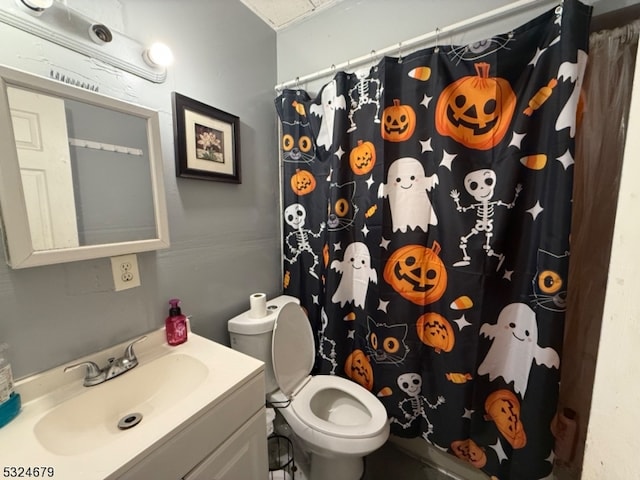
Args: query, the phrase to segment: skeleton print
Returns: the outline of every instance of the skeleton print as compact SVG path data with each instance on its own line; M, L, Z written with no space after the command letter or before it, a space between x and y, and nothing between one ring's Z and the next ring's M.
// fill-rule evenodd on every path
M321 328L319 332L319 343L318 354L320 358L329 363L331 367L328 374L334 375L338 364L336 360L336 341L327 337L325 333L329 323L329 320L324 308L321 308Z
M285 243L288 247L293 257L284 256L284 259L291 264L296 263L300 254L306 252L312 256L314 263L309 269L309 274L316 278L319 278L315 268L319 265L318 255L314 251L309 241L309 234L318 239L325 227L325 222L321 223L319 231L315 233L308 229L304 229L305 222L307 213L303 205L295 202L284 210L284 218L286 222L293 230L285 237ZM291 245L291 238L295 239L295 245Z
M383 88L379 79L367 77L366 72L356 72L358 79L357 84L349 90L350 104L350 109L348 115L350 123L350 127L347 132L352 132L358 129L354 120L355 113L367 105L375 105L374 123L380 123L379 115L380 109L380 98L383 91Z
M504 260L504 255L495 252L490 244L493 234L493 218L496 206L503 206L509 209L513 208L522 188L521 184L516 184L514 197L512 202L506 203L501 200L491 201L495 193L496 177L495 171L488 169L481 169L468 173L464 180L465 190L479 203L473 203L467 206L462 206L460 202L460 193L456 190L452 190L450 194L456 204L457 212L465 212L469 210L475 210L477 215L476 222L468 235L460 237L459 247L462 251L463 259L453 264L456 266L469 266L471 258L467 249L469 239L478 234L484 232L486 241L483 246L487 256L493 256L498 258L498 265L496 270L500 269Z
M404 429L408 429L418 417L424 418L428 425L425 435L428 435L433 432L433 427L427 416L425 406L432 410L436 409L441 405L445 403L444 397L439 396L435 404L430 403L425 397L421 395L422 383L422 377L416 373L407 373L400 375L397 379L397 383L399 387L408 397L400 401L398 405L400 410L404 415L404 422L392 416L392 422L398 424Z

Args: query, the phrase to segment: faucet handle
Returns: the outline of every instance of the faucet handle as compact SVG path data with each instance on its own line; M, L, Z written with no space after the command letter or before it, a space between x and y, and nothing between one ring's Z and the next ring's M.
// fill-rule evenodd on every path
M70 371L78 368L84 366L86 367L86 372L84 380L84 386L91 386L102 382L104 373L97 364L91 361L85 361L65 367L64 372L66 373Z
M137 362L137 358L133 349L133 346L138 343L146 340L147 336L146 335L137 339L132 342L127 346L124 354L124 358L130 362Z

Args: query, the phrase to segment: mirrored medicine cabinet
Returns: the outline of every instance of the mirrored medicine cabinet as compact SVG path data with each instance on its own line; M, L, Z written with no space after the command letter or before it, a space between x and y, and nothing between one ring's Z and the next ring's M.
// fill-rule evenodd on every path
M25 72L0 66L0 210L7 263L15 269L154 250L169 247L169 238L161 150L158 112L150 109Z

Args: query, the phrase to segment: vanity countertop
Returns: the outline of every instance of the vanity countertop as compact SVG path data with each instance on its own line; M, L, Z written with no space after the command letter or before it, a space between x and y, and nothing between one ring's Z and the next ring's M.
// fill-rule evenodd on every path
M22 410L17 417L0 430L0 473L4 477L31 478L35 477L71 480L83 480L115 478L223 401L233 392L259 375L263 369L262 362L190 332L187 343L174 347L167 345L163 328L147 334L146 340L134 346L140 365L118 377L92 387L83 387L84 367L64 374L64 365L18 381L15 389L22 397ZM70 363L92 360L102 366L106 364L108 358L121 356L129 342L124 343ZM135 410L144 416L139 424L126 430L116 429L118 420L130 412L117 409ZM99 438L99 444L82 443L83 436L88 440ZM153 385L148 396L145 392L147 383ZM190 371L182 375L179 369L183 366ZM257 397L256 405L264 404L264 399ZM159 372L166 369L168 379ZM117 405L111 408L109 397Z

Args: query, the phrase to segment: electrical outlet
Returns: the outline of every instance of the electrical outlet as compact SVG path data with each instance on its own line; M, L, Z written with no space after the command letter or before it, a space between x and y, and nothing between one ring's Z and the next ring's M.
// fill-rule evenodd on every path
M135 254L131 254L114 257L111 257L111 262L114 281L115 290L118 291L135 287L140 286L140 278L137 261L137 258Z

